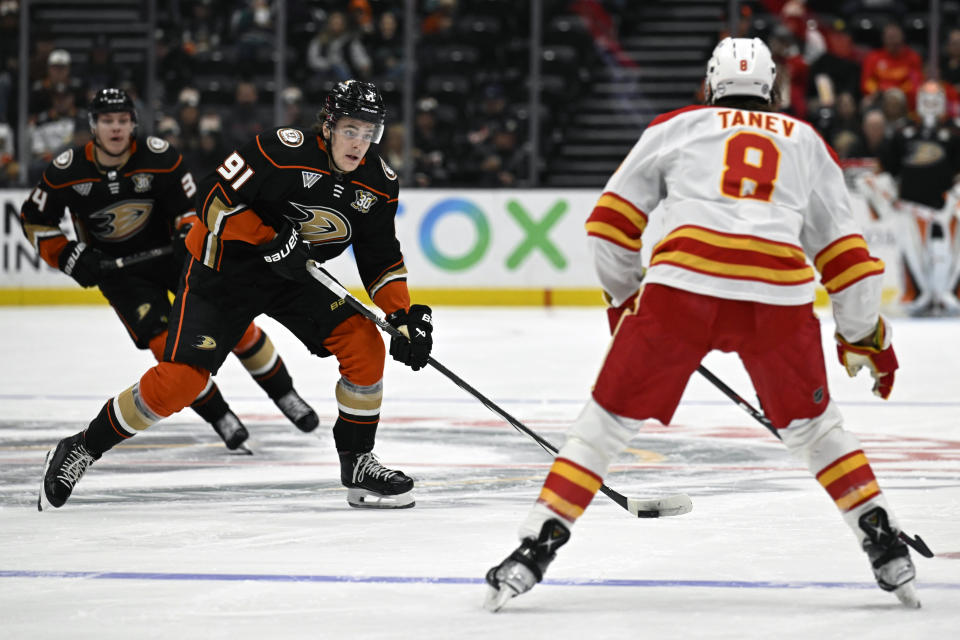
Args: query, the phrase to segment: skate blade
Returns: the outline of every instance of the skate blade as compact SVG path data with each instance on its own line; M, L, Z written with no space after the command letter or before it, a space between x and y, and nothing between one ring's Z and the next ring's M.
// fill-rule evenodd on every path
M349 488L347 496L348 503L351 507L373 509L398 509L411 508L416 504L411 490L403 494L391 495L383 495L374 493L363 489L355 488Z
M921 608L921 604L914 581L912 580L895 589L894 593L902 604L906 607L918 609Z
M49 468L50 460L54 450L52 449L47 452L41 478L41 484L38 499L37 506L39 513L46 509L46 510L50 510L54 508L47 498L45 490L45 479L48 468Z
M507 584L502 584L499 589L489 586L486 595L483 606L487 610L491 612L497 612L511 599L517 596L519 593Z

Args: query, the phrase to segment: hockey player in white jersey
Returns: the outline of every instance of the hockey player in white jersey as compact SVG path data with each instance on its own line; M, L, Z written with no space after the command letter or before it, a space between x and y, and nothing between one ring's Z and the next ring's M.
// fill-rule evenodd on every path
M586 224L598 276L608 298L613 337L589 401L569 431L539 495L519 531L520 546L487 573L487 609L496 610L537 583L597 491L612 461L647 418L669 423L689 379L707 353L713 350L737 352L750 376L766 414L791 452L804 462L835 503L871 563L877 583L910 607L919 607L910 555L897 523L856 436L846 431L827 386L819 323L813 311L815 271L805 259L809 256L832 300L839 359L851 376L865 366L874 377L874 393L886 399L892 390L897 363L888 322L878 313L884 264L871 256L850 212L849 198L835 154L807 123L774 112L775 64L761 39L726 39L715 48L706 72L707 105L687 107L655 118L609 181ZM656 208L664 234L655 241L645 276L638 258L648 217Z

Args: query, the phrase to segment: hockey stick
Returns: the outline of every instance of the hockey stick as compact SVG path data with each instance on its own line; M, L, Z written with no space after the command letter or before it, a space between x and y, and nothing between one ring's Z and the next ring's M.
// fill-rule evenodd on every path
M639 518L651 518L681 515L692 510L692 502L687 494L678 494L652 499L629 498L602 484L599 490L624 509ZM489 409L498 415L519 431L529 436L546 451L555 457L559 449L515 418L433 358L429 356L428 363L458 386L472 395ZM382 330L393 337L404 336L401 332L376 314L348 291L321 268L317 262L308 259L307 264L308 272L335 295L341 298L356 311L379 326Z
M782 441L781 437L772 423L763 413L759 411L735 392L714 374L701 365L698 367L698 371L735 403L759 422L775 436ZM898 537L924 557L931 558L935 555L923 540L917 535L912 537L900 530Z
M160 257L173 254L173 246L163 246L117 258L101 260L100 267L104 270L117 270L154 259Z

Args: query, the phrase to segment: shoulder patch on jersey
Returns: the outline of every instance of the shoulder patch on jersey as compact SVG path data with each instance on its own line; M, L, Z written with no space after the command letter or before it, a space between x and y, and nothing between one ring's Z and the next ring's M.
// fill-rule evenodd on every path
M162 153L166 151L169 147L169 142L163 139L157 137L151 136L147 136L147 145L150 150L156 153Z
M397 175L393 169L387 164L381 156L380 160L384 173L389 180L397 180Z
M282 128L277 130L277 135L281 143L289 147L298 147L302 145L304 138L302 132L296 129L288 128Z
M72 163L74 152L72 148L65 151L60 154L53 160L53 164L56 168L61 169L65 169Z

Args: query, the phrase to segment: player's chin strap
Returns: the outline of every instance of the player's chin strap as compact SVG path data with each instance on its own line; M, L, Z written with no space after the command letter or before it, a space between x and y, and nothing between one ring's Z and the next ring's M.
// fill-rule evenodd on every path
M783 440L770 420L762 412L757 410L748 402L740 396L714 374L701 365L696 370L736 404L749 414L775 436L779 439ZM900 539L910 546L923 556L929 558L934 557L934 553L919 536L911 536L900 530L899 535Z
M639 518L653 518L686 514L692 509L692 502L686 494L677 494L656 498L647 499L629 498L601 483L599 490L624 509ZM428 364L473 396L492 411L501 417L517 430L529 436L551 455L556 456L558 449L551 443L516 419L433 358L429 357ZM335 295L363 316L372 321L385 332L394 337L403 335L398 329L384 320L346 290L313 260L308 260L306 268L309 273Z

